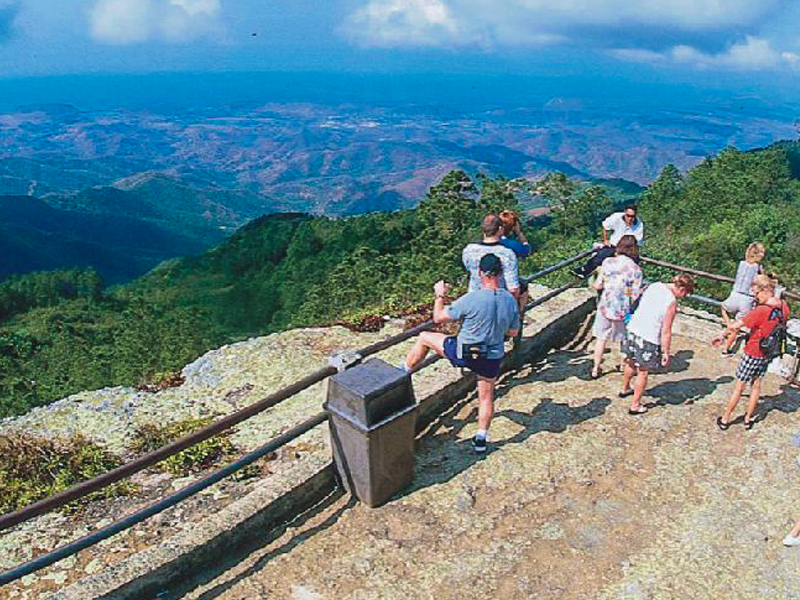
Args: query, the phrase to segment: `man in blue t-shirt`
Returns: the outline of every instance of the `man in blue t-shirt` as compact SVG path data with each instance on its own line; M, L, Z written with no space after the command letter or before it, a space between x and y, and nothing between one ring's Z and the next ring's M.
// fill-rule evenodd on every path
M482 288L468 293L449 306L444 306L444 298L450 286L443 281L438 281L434 287L435 296L433 318L435 323L461 321L461 327L457 337L435 332L422 332L408 353L403 368L410 373L424 360L430 349L449 359L453 366L468 368L476 374L479 400L478 431L472 442L473 449L479 453L485 452L487 436L494 409L493 404L495 387L504 354L504 340L517 334L519 326L519 313L517 303L511 293L500 287L499 278L503 270L502 262L496 255L489 253L480 258L478 272Z

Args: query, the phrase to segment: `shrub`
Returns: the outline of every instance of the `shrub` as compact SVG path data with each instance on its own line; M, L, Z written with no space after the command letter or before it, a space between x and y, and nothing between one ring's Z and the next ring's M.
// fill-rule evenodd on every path
M233 453L235 448L228 438L230 432L225 432L217 436L205 440L161 461L158 465L164 470L175 475L186 475L204 470L225 456ZM134 438L131 448L134 452L141 453L151 452L206 426L213 422L210 417L194 419L187 419L164 425L157 423L149 423L139 426L134 434Z
M120 459L81 436L75 436L68 439L47 439L25 434L0 435L0 512L4 513L16 510L32 503L60 492L80 482L102 474L120 465ZM134 487L124 481L105 488L69 505L73 509L86 501L130 493Z

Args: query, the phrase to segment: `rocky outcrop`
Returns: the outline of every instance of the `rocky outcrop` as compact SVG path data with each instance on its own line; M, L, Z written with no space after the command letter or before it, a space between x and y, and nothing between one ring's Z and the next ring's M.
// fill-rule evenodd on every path
M78 432L119 455L127 456L132 433L139 424L156 421L162 423L192 417L227 414L248 405L326 364L327 356L343 350L360 348L402 330L402 322L389 321L379 333L355 333L340 327L296 330L235 343L208 353L183 369L184 384L152 393L121 387L80 393L1 424L4 431L24 431L46 436L65 436ZM9 597L36 598L64 588L61 598L82 598L100 594L190 551L192 547L208 543L215 535L234 528L305 481L315 478L330 462L330 452L325 443L323 427L318 427L284 448L262 465L262 476L244 481L226 480L139 525L75 556L7 587ZM0 535L0 566L7 568L78 537L188 484L194 477L176 479L154 469L133 478L140 491L134 495L92 504L80 514L49 513ZM241 450L251 450L295 424L320 411L326 387L322 382L238 426L230 438ZM526 335L531 336L578 306L586 314L588 294L575 289L531 312L526 318ZM439 398L441 390L463 379L460 371L441 361L413 376L417 399ZM403 360L409 341L378 354L393 365ZM71 584L82 579L90 584ZM556 338L549 334L548 345Z

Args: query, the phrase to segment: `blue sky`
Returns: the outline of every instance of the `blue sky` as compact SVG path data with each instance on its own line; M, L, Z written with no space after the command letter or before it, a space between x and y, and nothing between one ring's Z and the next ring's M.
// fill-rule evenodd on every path
M0 78L102 73L289 71L413 73L484 73L694 85L695 89L747 90L768 96L795 93L800 69L800 2L781 0L213 0L0 0Z

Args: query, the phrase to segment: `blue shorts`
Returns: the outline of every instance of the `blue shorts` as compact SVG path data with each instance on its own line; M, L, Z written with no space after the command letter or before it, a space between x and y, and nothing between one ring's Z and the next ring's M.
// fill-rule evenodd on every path
M457 348L456 337L450 336L444 339L443 347L444 353L453 366L458 367L467 368L474 372L475 374L488 379L496 379L500 373L502 358L496 359L481 358L477 359L457 357Z

